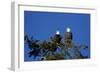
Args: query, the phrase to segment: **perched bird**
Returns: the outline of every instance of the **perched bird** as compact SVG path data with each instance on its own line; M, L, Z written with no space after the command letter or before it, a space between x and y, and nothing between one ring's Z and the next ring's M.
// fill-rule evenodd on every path
M60 31L56 31L56 33L54 37L54 41L58 44L62 43L61 42L62 36L61 38Z
M72 48L72 40L73 38L72 33L70 28L67 28L65 33L65 37L64 40L66 48Z

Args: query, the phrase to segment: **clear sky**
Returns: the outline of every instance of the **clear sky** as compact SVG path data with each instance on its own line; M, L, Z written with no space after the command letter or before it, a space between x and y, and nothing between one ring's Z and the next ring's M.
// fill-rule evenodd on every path
M84 44L88 45L89 49L85 52L82 50L81 50L84 55L89 56L90 56L90 14L74 13L66 13L50 12L41 12L37 11L39 12L35 11L24 11L24 31L27 35L28 33L28 36L33 36L33 38L40 40L47 40L52 36L54 36L57 30L59 30L63 38L67 27L69 27L71 30L73 34L73 40L76 44L80 45L78 44ZM27 46L24 46L25 50L24 52L25 52L24 56L25 55L24 59L27 60L31 60L31 58L28 58L27 54L25 54L29 51Z

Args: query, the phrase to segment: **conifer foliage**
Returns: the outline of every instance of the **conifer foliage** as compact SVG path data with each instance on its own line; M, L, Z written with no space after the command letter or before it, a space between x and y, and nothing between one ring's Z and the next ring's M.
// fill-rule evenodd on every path
M89 48L88 47L87 45L77 45L79 46L75 45L75 44L72 39L73 35L72 37L72 32L67 32L66 34L65 32L65 36L63 39L62 36L60 34L56 34L52 37L50 37L50 39L42 41L34 39L35 38L30 37L27 35L24 36L24 40L26 45L28 46L30 50L28 54L30 58L31 57L34 56L35 59L38 55L40 57L39 61L46 60L56 60L71 59L81 59L88 58L88 56L81 55L83 54L81 53L80 49L84 49L85 51ZM70 52L70 50L73 50L73 52Z

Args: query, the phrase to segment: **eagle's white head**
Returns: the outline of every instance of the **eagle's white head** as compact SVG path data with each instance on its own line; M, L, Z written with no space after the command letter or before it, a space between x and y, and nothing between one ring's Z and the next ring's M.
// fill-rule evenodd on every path
M59 29L58 31L57 29L56 34L59 35L60 33Z
M68 27L66 30L66 32L70 32L72 30Z

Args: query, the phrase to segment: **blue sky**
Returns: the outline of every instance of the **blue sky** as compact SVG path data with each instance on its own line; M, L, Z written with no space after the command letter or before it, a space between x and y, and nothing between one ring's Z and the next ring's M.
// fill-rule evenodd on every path
M29 35L27 36L33 36L33 38L38 39L42 41L44 40L48 40L51 36L54 36L57 30L59 30L63 38L67 27L71 28L71 30L73 34L73 40L76 44L80 45L78 44L84 44L88 45L89 49L88 48L87 52L85 52L82 50L81 50L84 55L90 56L90 14L74 13L65 13L51 12L47 12L31 11L24 11L24 33L27 34ZM31 61L31 58L28 57L26 53L29 51L28 48L28 46L24 46L25 51L24 49L25 54L23 55L25 55L24 59L28 60L30 59Z

